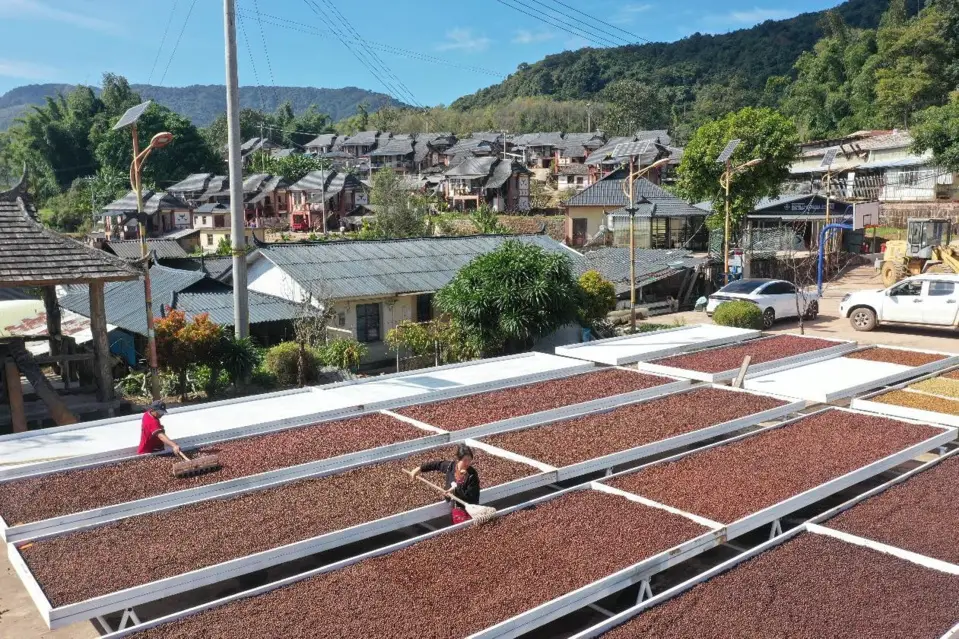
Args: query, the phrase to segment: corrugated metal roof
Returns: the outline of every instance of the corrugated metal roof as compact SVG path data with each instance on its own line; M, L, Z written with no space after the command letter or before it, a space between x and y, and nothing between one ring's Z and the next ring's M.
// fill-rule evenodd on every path
M499 161L496 165L490 177L487 181L485 188L490 189L497 189L503 186L513 174L518 172L523 173L531 173L527 168L520 164L510 161Z
M384 156L401 156L408 155L413 153L413 144L411 139L407 138L403 139L393 138L382 144L374 151L370 153L371 157Z
M670 277L688 268L694 268L706 261L706 258L695 258L690 251L678 249L669 250L657 249L636 249L636 278L637 286L645 286ZM581 265L579 274L593 269L615 285L617 294L628 292L630 288L630 252L628 248L610 247L587 252Z
M177 241L170 239L147 239L148 250L154 252L157 259L174 258L185 258L189 255ZM141 242L137 240L111 240L107 245L118 257L128 260L141 260Z
M321 299L329 295L336 299L395 296L399 294L436 291L446 285L461 268L478 256L494 250L508 240L516 240L569 256L575 264L582 259L581 255L544 235L487 235L466 237L437 237L402 240L332 242L312 244L275 244L263 246L252 259L267 259L285 272L304 288Z
M190 175L183 180L169 187L168 191L175 193L203 192L207 190L209 185L210 180L214 177L212 173L196 173Z
M473 157L469 157L446 172L445 175L449 177L468 178L476 178L489 176L494 166L499 160L495 157L483 157L479 158Z
M380 133L379 131L362 131L341 141L342 146L367 146L375 144Z
M629 202L623 190L627 171L620 169L576 195L567 202L567 206L573 208L580 206L619 208L627 206ZM636 202L647 202L656 205L656 215L665 217L700 216L703 212L644 178L638 178L634 184Z
M143 194L144 205L143 209L145 213L151 214L161 211L186 210L190 208L188 204L179 198L167 192L156 192L147 189ZM126 195L104 207L104 211L117 212L137 212L137 200L136 193L131 190Z
M865 163L858 166L859 170L881 169L888 168L904 168L929 165L931 168L934 164L931 157L923 156L909 156L911 157L902 158L895 160L878 160Z
M221 291L197 293L181 293L176 296L176 309L185 312L188 318L204 313L209 313L210 321L223 326L232 326L234 322L234 300L232 291L227 288ZM297 317L298 309L297 305L285 299L249 290L248 294L249 306L249 320L251 324L279 321L291 321Z
M305 146L306 148L321 147L332 147L337 139L337 134L321 134L309 142Z

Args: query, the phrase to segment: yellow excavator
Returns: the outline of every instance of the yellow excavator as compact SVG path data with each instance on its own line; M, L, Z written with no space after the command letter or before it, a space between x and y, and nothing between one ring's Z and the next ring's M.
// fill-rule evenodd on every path
M908 220L906 240L889 241L885 243L881 273L884 286L889 287L905 277L931 272L959 273L959 250L951 245L951 225L949 220L943 219L922 218Z

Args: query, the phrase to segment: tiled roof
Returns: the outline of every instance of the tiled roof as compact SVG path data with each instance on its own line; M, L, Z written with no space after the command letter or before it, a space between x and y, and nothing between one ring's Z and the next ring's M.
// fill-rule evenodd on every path
M475 139L470 138L461 140L444 151L444 155L458 156L465 153L474 153L479 149L483 148L487 154L491 151L492 147L491 142L481 139Z
M364 131L348 137L340 142L344 146L367 146L375 144L379 135L380 135L378 131Z
M645 286L670 277L687 268L693 268L704 262L706 258L694 258L691 252L683 249L664 250L660 249L636 249L636 278L637 286ZM628 292L630 288L630 252L628 248L611 247L586 252L580 267L580 273L593 269L615 285L617 294Z
M579 163L571 163L559 167L558 172L559 175L588 175L590 171L587 165Z
M118 258L98 249L94 249L43 227L32 217L33 209L29 208L23 194L24 189L22 183L9 191L0 192L0 286L40 286L87 282L92 280L109 281L129 280L138 277L138 271Z
M190 175L183 180L169 187L168 191L174 193L201 193L208 190L210 180L215 176L210 173L198 173Z
M548 132L546 133L537 133L532 139L527 142L527 146L537 147L542 146L558 147L563 145L564 138L562 132Z
M310 244L271 244L263 246L250 259L267 259L288 274L303 288L319 298L350 299L435 291L447 284L461 268L478 256L496 249L508 240L516 240L569 256L575 265L583 258L580 254L543 235L485 235L466 237L435 237L400 240L331 242Z
M520 164L512 161L499 161L494 168L492 173L485 186L488 189L498 189L506 183L515 172L530 173L530 171Z
M206 256L195 257L168 259L163 260L163 265L172 268L182 270L203 272L215 279L222 280L232 272L232 257Z
M393 138L379 145L377 149L370 153L370 157L385 156L405 156L413 153L413 145L412 140L408 138L402 139Z
M169 239L147 239L148 251L154 252L157 259L174 258L183 258L189 255L176 240ZM109 242L107 246L120 258L128 260L141 260L141 244L139 240L116 240Z
M622 169L613 173L576 195L567 202L568 207L585 206L615 208L620 208L630 204L623 190L625 182L626 171ZM656 206L655 215L663 217L678 216L701 216L704 212L643 178L639 178L634 183L635 198L638 203L645 201Z
M469 157L446 172L446 177L455 177L472 178L489 176L494 166L498 160L496 157L483 157L479 158Z
M292 191L315 192L319 193L324 191L328 194L335 194L343 191L346 186L361 187L360 181L354 175L344 172L323 170L319 171L314 171L309 173L289 188Z
M155 316L160 317L166 315L166 309L171 307L186 312L188 318L203 313L209 313L211 321L226 326L233 324L233 295L231 286L208 278L203 272L177 269L154 265L151 269L151 282ZM106 285L105 302L108 323L128 331L143 335L147 334L146 319L144 309L145 301L142 280L112 284ZM295 304L281 298L249 291L250 323L290 320L296 316L297 309ZM78 314L89 317L89 297L87 291L79 290L60 298L60 306Z
M156 192L146 189L143 193L143 209L145 213L152 214L161 211L187 210L191 207L181 199L167 192ZM136 193L131 190L126 195L104 207L104 211L115 212L137 212L137 202Z
M337 138L336 134L331 133L329 134L321 134L309 142L305 146L306 148L317 147L332 147Z

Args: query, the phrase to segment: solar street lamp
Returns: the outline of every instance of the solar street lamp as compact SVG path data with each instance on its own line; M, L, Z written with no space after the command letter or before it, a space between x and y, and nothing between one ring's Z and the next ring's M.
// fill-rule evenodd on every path
M724 283L729 284L729 268L731 224L730 202L730 190L732 178L735 174L760 164L763 160L759 158L754 159L737 166L732 165L731 157L741 143L740 139L734 139L729 142L717 159L717 163L725 165L725 169L720 179L720 183L725 192L724 252Z

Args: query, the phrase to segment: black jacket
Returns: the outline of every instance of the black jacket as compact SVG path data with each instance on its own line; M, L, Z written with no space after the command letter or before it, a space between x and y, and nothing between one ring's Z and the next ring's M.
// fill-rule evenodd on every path
M456 497L469 504L479 504L480 494L480 484L478 474L472 466L467 469L465 482L461 485L457 485L453 492ZM456 472L456 461L435 461L421 465L421 472L440 472L445 474L445 482L442 487L447 491L454 485ZM454 507L462 507L454 502Z

